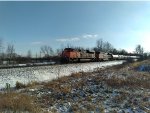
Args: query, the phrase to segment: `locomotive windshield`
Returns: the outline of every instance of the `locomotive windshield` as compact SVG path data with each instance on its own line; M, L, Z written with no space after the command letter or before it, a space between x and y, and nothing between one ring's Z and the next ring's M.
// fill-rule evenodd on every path
M74 49L70 48L66 48L63 50L68 51L74 51Z

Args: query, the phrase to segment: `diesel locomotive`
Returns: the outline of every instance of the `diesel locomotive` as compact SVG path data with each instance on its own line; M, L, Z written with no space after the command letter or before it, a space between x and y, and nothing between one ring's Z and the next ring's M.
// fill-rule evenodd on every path
M70 48L65 48L62 53L61 56L61 62L64 63L73 62L88 61L99 61L108 60L112 60L113 58L112 54L108 53L101 52L97 52L86 50L77 50Z

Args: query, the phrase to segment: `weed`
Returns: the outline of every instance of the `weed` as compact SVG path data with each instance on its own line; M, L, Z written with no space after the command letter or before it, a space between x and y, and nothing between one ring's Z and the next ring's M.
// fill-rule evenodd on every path
M10 90L10 84L8 83L6 83L6 89L8 93Z

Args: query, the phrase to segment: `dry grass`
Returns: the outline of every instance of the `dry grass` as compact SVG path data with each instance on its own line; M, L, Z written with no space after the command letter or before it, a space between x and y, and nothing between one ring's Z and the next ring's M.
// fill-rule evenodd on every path
M88 103L87 103L83 106L87 109L79 109L79 105L77 104L73 104L72 107L72 111L75 113L89 113L91 111L95 112L93 113L101 112L99 113L104 113L104 108L101 103L100 103L96 105ZM97 110L98 110L98 111L97 112Z
M59 93L66 93L64 94L69 93L70 93L72 89L73 88L69 85L65 85L67 86L62 86L59 91L61 92Z
M75 73L71 74L71 78L72 77L75 78L73 77L77 78L80 78L85 74L81 73Z
M36 104L34 104L34 98L30 96L23 94L15 93L12 92L8 93L0 94L0 112L6 111L17 112L22 112L27 111L33 113L40 113L41 110L40 110Z
M19 89L27 87L26 86L26 85L17 81L16 84L16 89Z
M149 90L150 86L149 80L150 80L150 79L144 79L140 79L136 77L129 77L125 79L115 78L117 77L113 77L109 79L107 79L105 80L108 85L112 87L119 87L117 88L121 87L125 87L136 88L142 87L140 88L148 88Z
M60 85L59 81L55 80L48 82L44 84L44 87L47 88L56 89L60 89Z
M118 77L112 77L108 79L106 77L104 80L109 86L114 87L120 88L122 87L137 88L141 87L142 88L148 88L149 90L150 86L149 82L150 80L150 74L147 72L139 72L135 70L135 69L141 65L150 63L150 61L148 60L144 60L146 61L142 61L131 63L130 63L123 65L119 66L121 67L115 66L112 67L112 69L111 67L109 71L112 73L112 71L114 76L117 75L118 75ZM119 74L123 74L126 75L125 78L120 78L119 79Z
M117 103L121 103L119 104L123 103L124 99L125 101L129 95L130 94L128 94L124 92L123 94L118 95L113 98L113 102Z
M69 84L65 85L60 85L63 84L56 80L52 81L54 82L45 83L44 86L45 88L49 88L54 91L60 93L69 93L71 90L72 89L70 85ZM67 81L66 80L66 82L67 82Z
M150 113L150 110L146 108L149 108L150 104L149 102L143 102L140 106L146 113Z
M146 64L150 64L150 60L143 60L145 61L140 61L132 63L129 64L130 67L136 68L140 66L141 65Z
M41 83L34 81L31 82L26 85L26 87L33 88Z
M33 81L27 84L23 84L23 83L17 81L16 83L16 87L15 85L16 89L29 88L33 88L37 86L38 85L39 85L41 84L35 81Z
M75 79L82 78L83 75L80 73L75 73L70 76L65 76L55 80L49 82L44 84L45 89L46 88L49 88L53 90L54 91L62 93L68 93L74 88L78 88L79 86L83 86L84 84L84 82L83 81L72 84L69 84L69 82Z

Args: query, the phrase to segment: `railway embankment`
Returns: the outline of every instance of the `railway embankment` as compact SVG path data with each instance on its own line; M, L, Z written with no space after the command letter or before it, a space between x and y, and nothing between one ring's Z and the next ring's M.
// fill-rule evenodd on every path
M56 65L44 66L28 67L16 68L0 69L0 89L5 88L6 86L6 84L10 84L10 87L14 87L16 84L16 82L21 82L19 83L27 84L31 82L38 82L49 81L58 78L62 76L67 76L71 74L71 73L75 73L83 71L84 72L90 72L96 69L100 68L104 68L104 67L116 65L121 64L126 61L122 60L120 61L116 61L100 62L82 63L72 64Z

